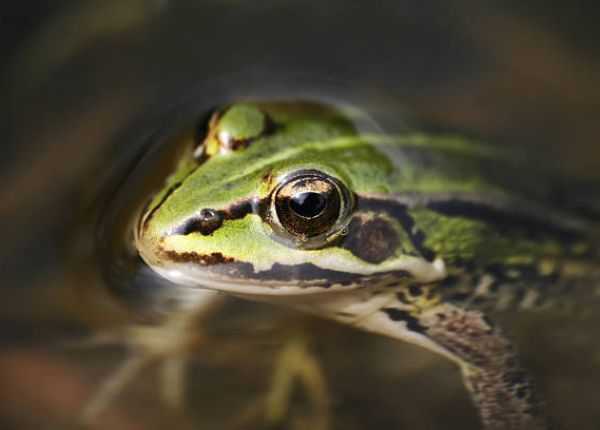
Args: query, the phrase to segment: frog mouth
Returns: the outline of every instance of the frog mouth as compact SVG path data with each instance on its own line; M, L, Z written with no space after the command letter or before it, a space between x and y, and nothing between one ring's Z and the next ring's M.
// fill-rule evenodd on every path
M412 278L408 272L400 271L392 273L382 273L371 275L359 275L336 272L336 278L332 280L330 276L317 277L316 273L323 270L315 266L299 268L305 274L307 269L314 270L315 277L308 279L306 273L303 279L295 279L292 274L285 277L277 275L279 271L286 271L285 266L276 267L273 272L261 273L260 277L232 276L232 272L244 271L234 263L225 270L219 270L215 267L209 269L203 268L199 269L188 266L158 267L151 268L161 276L175 283L192 287L212 289L225 292L252 295L303 295L343 291L349 291L365 287L396 287L409 282Z
M175 283L192 287L207 288L225 292L255 295L299 295L352 290L363 288L392 288L411 282L431 282L431 274L426 278L410 271L408 267L389 270L376 271L371 273L357 273L320 267L310 262L293 265L275 263L267 270L257 271L251 263L237 261L220 253L213 253L204 255L195 253L181 253L162 251L168 254L156 264L146 261L149 266L161 276ZM445 272L444 267L438 268Z

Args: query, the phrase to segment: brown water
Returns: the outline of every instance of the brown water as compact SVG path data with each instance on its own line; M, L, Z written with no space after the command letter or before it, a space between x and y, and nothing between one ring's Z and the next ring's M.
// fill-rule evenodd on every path
M99 2L37 2L35 6L10 6L0 29L6 54L2 59L0 225L3 239L0 251L0 429L67 428L98 387L128 354L120 345L90 345L94 333L116 333L133 315L106 286L94 247L94 219L102 207L95 193L147 136L164 126L175 127L187 120L176 106L205 108L246 94L303 92L303 87L332 89L353 100L380 101L383 111L402 111L405 118L417 117L436 127L456 129L491 140L521 146L565 164L565 168L599 178L600 84L597 20L600 12L593 2L576 7L554 1L541 8L533 2L496 3L486 7L468 1L427 3L396 1L369 7L358 2L170 1L111 1ZM273 307L232 300L202 328L205 336L190 360L185 412L174 417L161 405L156 371L150 366L101 416L96 427L110 429L204 428L209 429L265 429L262 405L277 355L289 336L303 326L329 385L333 429L476 429L479 422L461 385L457 370L450 364L422 350ZM526 362L538 377L552 414L563 429L600 429L600 348L598 331L600 315L565 316L547 313L515 317L513 331ZM301 389L292 398L290 413L278 429L313 429L313 410ZM144 299L133 290L129 297Z

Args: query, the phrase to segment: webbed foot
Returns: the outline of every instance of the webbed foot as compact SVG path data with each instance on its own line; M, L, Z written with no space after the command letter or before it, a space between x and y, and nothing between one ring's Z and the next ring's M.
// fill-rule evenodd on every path
M90 341L87 346L92 346L96 343L105 344L109 343L126 345L128 356L122 364L102 383L93 396L82 409L77 418L77 426L86 428L93 427L103 413L117 398L144 370L152 365L157 365L160 380L159 391L161 399L177 428L187 428L184 411L185 376L189 355L203 343L203 336L201 319L207 317L209 313L223 297L212 291L203 291L196 294L193 300L186 300L185 305L170 314L158 325L137 325L126 327L119 332L96 337L98 342Z

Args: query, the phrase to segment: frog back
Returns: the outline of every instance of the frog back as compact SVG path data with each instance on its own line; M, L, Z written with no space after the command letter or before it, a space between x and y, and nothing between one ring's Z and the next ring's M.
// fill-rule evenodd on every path
M480 303L492 301L504 308L510 305L529 306L545 298L596 294L600 284L600 187L589 181L578 180L528 155L506 148L484 144L459 137L417 134L394 138L379 147L393 162L395 168L389 182L389 194L387 199L375 193L363 199L362 204L365 210L389 210L404 223L404 227L422 256L430 260L441 258L445 263L449 274L444 282L448 296L454 299Z

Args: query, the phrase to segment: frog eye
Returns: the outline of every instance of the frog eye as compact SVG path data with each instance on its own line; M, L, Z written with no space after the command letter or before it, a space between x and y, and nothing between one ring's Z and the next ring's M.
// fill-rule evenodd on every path
M341 182L330 176L318 171L304 171L287 178L272 192L270 199L270 213L271 223L275 230L284 233L305 245L310 241L316 238L327 238L335 235L340 231L349 209L350 203L350 197L347 190Z
M209 129L205 144L206 155L222 154L243 149L254 140L258 139L266 133L269 123L269 119L265 113L258 107L250 104L236 104L214 114L209 123Z

